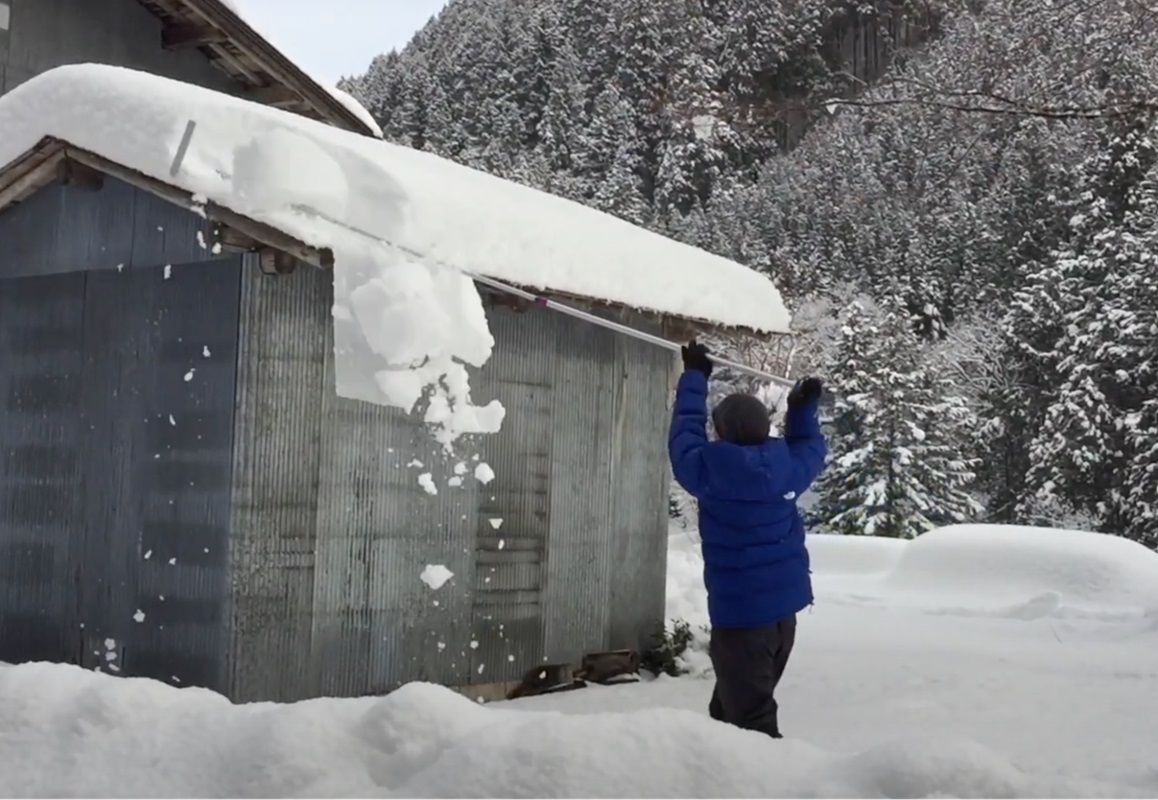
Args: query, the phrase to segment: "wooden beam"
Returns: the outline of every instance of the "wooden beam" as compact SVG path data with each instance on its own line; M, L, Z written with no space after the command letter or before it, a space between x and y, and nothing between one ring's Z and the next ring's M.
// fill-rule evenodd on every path
M0 177L0 210L23 200L40 189L53 183L57 176L57 167L64 158L63 147L54 140L46 139L39 143L36 147L17 158L3 169L3 173Z
M217 243L221 244L223 249L233 252L254 252L260 249L260 244L251 237L222 224L217 230Z
M258 103L277 107L302 103L303 101L300 95L287 87L279 85L256 88L245 93L245 98Z
M267 224L255 221L214 202L199 203L194 201L191 193L87 151L66 145L65 152L66 157L149 193L178 206L201 213L207 218L219 222L265 246L282 251L305 263L328 269L333 267L334 259L331 251L309 246L294 237Z
M170 25L162 29L162 45L164 49L169 51L182 49L202 47L211 44L218 44L228 41L228 37L220 30L209 25Z
M296 268L297 261L290 255L282 251L271 248L262 248L259 252L259 262L261 270L264 274L274 276L291 274Z
M62 158L57 162L56 178L62 185L72 187L84 191L97 192L104 186L104 174L74 161Z
M239 53L250 59L277 84L293 88L310 108L325 121L337 127L367 135L373 134L366 124L347 107L241 19L222 0L182 0L183 5L206 22L229 32L229 45ZM218 51L224 53L225 47L216 47Z

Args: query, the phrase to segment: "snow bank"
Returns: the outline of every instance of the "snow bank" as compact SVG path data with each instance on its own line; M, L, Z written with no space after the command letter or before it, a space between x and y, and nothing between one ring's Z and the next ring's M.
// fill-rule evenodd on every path
M940 615L981 616L1030 621L1049 617L1114 621L1158 619L1158 553L1120 537L1092 533L1009 526L964 525L937 529L910 541L870 537L811 534L807 537L817 607L848 603L903 608ZM695 629L708 623L700 550L695 533L673 529L670 538L666 618L687 620ZM697 674L708 667L695 653L687 658L687 666Z
M770 332L785 332L791 320L775 287L765 276L738 264L676 242L584 206L476 171L428 154L343 131L286 112L140 72L101 65L69 65L41 74L0 99L0 163L6 163L51 134L282 229L315 246L343 248L349 241L362 241L367 249L394 251L394 260L452 267L525 287L590 298L666 314ZM232 183L234 152L255 139L285 130L306 138L340 168L345 180L345 203L313 202L254 208L239 198ZM296 160L280 164L278 187L300 198L311 186L299 177ZM173 178L168 170L189 119L196 121L198 129L181 172ZM327 187L315 187L323 195L333 195Z
M879 537L818 534L808 534L806 541L813 572L827 575L865 575L885 573L893 569L905 551L906 541Z
M974 744L917 735L905 742L886 741L857 756L838 756L794 740L778 741L711 721L702 713L671 709L575 715L518 712L501 707L483 707L445 688L413 683L383 698L325 699L286 705L260 704L236 706L205 690L173 688L154 681L115 678L67 666L33 664L0 669L0 794L11 797L383 797L1000 797L1097 795L1097 788L1041 781L1023 773L1000 756Z
M1158 613L1158 554L1137 543L1115 536L1083 532L1008 526L963 525L934 530L906 544L886 583L889 589L925 595L929 602L939 601L977 611L1013 617L1086 616Z

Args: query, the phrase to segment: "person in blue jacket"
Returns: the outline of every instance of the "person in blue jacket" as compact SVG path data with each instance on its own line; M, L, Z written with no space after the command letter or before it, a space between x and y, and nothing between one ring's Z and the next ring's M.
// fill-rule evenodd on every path
M770 412L756 396L733 393L718 404L711 415L718 440L708 441L707 394L713 364L708 349L694 340L683 349L684 371L678 383L669 441L669 456L676 481L697 500L711 630L710 655L717 683L708 709L712 718L781 739L774 693L794 645L797 613L813 603L809 557L797 501L822 471L826 457L826 444L819 425L818 406L823 387L819 379L809 378L797 384L788 396L783 438L770 438Z

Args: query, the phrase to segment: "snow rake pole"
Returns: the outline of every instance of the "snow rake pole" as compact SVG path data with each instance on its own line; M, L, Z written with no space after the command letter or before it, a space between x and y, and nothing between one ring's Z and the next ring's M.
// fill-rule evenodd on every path
M680 345L622 324L611 321L491 278L460 270L474 281L501 292L522 298L538 305L676 352L682 351ZM711 354L710 359L717 365L789 388L795 385L793 381L732 361ZM429 260L421 254L338 220L309 209L298 209L304 213L312 214L369 239L405 252L421 261ZM176 176L187 154L196 126L196 121L189 119L170 168L170 176Z
M519 297L542 307L565 314L601 327L677 352L681 352L681 345L668 340L613 321L604 319L595 315L488 277L470 273L470 277L476 282L501 292ZM790 388L795 385L794 381L713 355L710 359L717 365L772 382L778 385Z

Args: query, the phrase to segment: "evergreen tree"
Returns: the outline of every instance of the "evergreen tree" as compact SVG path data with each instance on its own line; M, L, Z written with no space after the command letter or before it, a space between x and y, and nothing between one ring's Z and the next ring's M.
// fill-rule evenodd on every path
M1155 374L1158 352L1151 335L1157 313L1149 287L1154 260L1153 249L1158 240L1158 183L1154 180L1158 153L1142 124L1113 137L1106 150L1091 158L1085 211L1074 217L1074 245L1056 256L1062 331L1055 348L1058 389L1031 448L1030 483L1041 498L1061 498L1097 516L1104 530L1122 532L1131 528L1135 511L1126 481L1136 464L1137 435L1129 420L1139 419L1146 401L1158 390Z
M837 398L831 438L832 462L815 487L820 499L811 514L813 521L834 532L912 538L936 526L967 521L981 512L978 504L969 492L975 476L969 459L962 457L963 433L974 424L965 401L948 393L948 381L931 370L911 321L900 302L891 299L875 316L856 303L848 310L830 374Z

